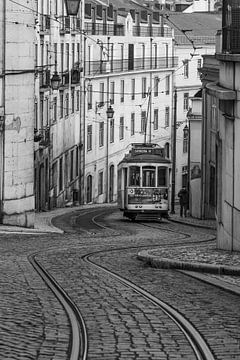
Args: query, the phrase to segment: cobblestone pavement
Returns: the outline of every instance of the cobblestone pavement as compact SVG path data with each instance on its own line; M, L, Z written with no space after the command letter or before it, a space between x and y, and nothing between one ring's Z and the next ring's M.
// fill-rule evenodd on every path
M36 360L67 360L70 331L68 320L61 306L30 265L26 256L31 253L38 253L38 258L77 303L86 321L90 344L88 359L145 359L167 359L171 350L173 359L193 360L191 350L180 332L164 314L148 304L121 284L116 284L112 278L88 267L81 257L88 252L110 249L116 247L135 246L133 251L119 253L100 254L93 257L96 261L130 279L180 310L195 324L196 323L213 348L218 360L240 359L239 330L239 320L235 315L240 313L239 298L220 289L215 289L208 285L199 283L196 288L196 280L184 274L170 270L152 269L137 259L137 253L144 244L156 249L158 244L166 246L171 242L178 241L180 246L183 236L165 231L165 223L161 232L142 227L139 234L126 237L112 236L80 238L79 235L55 233L56 229L51 224L51 217L64 213L64 208L44 214L38 224L38 228L34 235L24 229L13 229L6 226L0 237L1 250L0 257L0 359L5 360ZM192 235L191 240L197 241L212 236L206 231L188 228ZM208 261L212 261L215 251L213 246L208 248L205 257L211 253ZM191 244L188 248L189 258L194 253L189 250L196 248ZM36 235L50 229L52 233ZM235 277L230 276L231 280L235 284ZM181 231L185 231L183 223ZM173 247L173 252L179 248ZM68 213L74 209L67 209ZM228 263L233 259L228 259Z

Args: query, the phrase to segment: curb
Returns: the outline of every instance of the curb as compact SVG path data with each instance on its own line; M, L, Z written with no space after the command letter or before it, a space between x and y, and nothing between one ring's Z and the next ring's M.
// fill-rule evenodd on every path
M215 230L218 228L210 225L206 225L197 223L192 223L187 221L183 221L171 218L170 216L168 220L173 222L183 224L189 226L202 228L206 229Z
M203 263L191 262L185 261L173 260L166 258L160 258L159 256L151 255L148 250L143 250L138 253L137 256L138 259L155 268L168 269L175 269L192 271L201 272L206 272L221 275L225 275L240 276L240 267L234 266L217 265L208 263Z

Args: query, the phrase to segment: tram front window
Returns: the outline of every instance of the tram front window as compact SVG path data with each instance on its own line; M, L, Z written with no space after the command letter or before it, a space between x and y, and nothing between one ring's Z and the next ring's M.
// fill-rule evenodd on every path
M129 186L140 186L140 167L136 166L131 166L129 169Z
M143 187L155 187L156 185L156 168L154 167L149 166L147 167L143 167L142 171L143 177Z
M164 186L165 188L166 184L166 170L168 170L164 167L158 167L158 187Z

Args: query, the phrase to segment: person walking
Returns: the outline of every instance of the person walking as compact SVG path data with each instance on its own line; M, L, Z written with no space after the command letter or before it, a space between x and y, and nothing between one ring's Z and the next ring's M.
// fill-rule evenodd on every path
M184 212L184 216L186 217L187 215L187 211L188 207L189 199L188 191L185 186L179 191L178 195L180 202L180 216L182 217Z

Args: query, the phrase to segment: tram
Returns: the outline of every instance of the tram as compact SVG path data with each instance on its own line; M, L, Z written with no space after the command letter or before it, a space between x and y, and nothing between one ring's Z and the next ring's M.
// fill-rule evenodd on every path
M145 217L152 219L168 217L169 203L169 170L171 167L171 161L165 157L164 148L159 147L157 144L147 143L133 143L129 152L118 165L118 205L121 211L123 211L123 215L134 221L138 218Z

